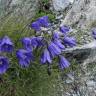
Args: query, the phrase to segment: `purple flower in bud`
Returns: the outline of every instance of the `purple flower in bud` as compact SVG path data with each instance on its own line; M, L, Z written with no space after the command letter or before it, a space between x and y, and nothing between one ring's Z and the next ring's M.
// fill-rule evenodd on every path
M40 25L38 21L33 22L30 26L32 27L30 28L32 28L36 31L40 31L41 30Z
M65 37L64 39L64 43L69 46L71 47L76 46L76 39L73 37Z
M9 61L6 57L0 56L0 74L4 74L7 70L9 66Z
M49 51L47 50L49 49L45 49L42 55L41 56L41 62L42 64L47 63L51 63L52 62Z
M95 40L96 38L96 28L92 29L92 35Z
M16 53L16 55L19 61L20 66L23 68L24 67L28 67L31 61L32 59L33 61L33 56L32 51L25 50L23 49L19 49Z
M2 38L0 45L0 51L3 52L12 52L13 50L13 44L9 37L8 36L4 36L6 37Z
M53 39L59 39L59 33L58 32L54 32L53 35Z
M69 32L70 28L67 26L61 26L60 29L61 32L67 34L65 33Z
M31 51L32 50L31 39L32 38L26 37L22 39L22 41L23 45L26 50L30 50Z
M54 40L54 44L58 46L62 51L63 49L64 51L65 47L58 38L57 40Z
M61 49L55 44L52 42L51 42L48 47L48 49L52 57L53 57L60 54L61 53Z
M68 68L70 65L69 61L64 57L63 56L59 56L59 66L61 70L65 68Z
M38 21L42 27L48 27L49 25L49 21L48 16L42 16L44 17L40 17L38 20Z

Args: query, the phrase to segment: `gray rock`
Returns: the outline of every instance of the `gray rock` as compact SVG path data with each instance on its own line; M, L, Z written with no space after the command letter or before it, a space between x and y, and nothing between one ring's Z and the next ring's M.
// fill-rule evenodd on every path
M53 7L55 10L56 11L63 11L67 6L68 8L68 5L73 3L74 0L52 0L53 6Z
M33 19L31 18L35 15L36 11L37 7L38 9L38 0L0 0L0 26L3 27L3 24L8 23L6 22L14 20L13 23L16 22L18 22L18 24L22 22L26 22L30 20L31 19Z
M93 10L96 10L96 0L75 0L73 4L71 9L67 12L67 16L66 14L64 21L63 20L63 24L75 26L80 28L83 29L89 28L91 25L93 27L95 25L96 21L96 11Z
M91 63L96 62L96 41L94 41L88 44L86 44L84 45L79 47L69 48L65 50L64 51L65 54L69 54L68 57L70 54L71 58L75 58L74 57L78 60L77 61L81 63L82 61L83 64L87 64Z

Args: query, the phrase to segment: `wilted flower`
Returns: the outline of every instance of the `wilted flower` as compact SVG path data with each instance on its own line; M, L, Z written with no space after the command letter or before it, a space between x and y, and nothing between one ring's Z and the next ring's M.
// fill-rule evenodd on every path
M12 52L13 50L13 44L9 37L7 36L5 36L1 41L0 46L0 50L3 52Z
M65 37L64 39L64 43L69 46L71 47L76 46L76 39L73 37Z
M68 68L70 65L69 61L63 56L59 56L60 60L59 61L59 65L60 69Z
M70 28L67 26L62 26L61 25L60 30L62 33L66 33L69 32Z
M49 51L47 50L49 49L45 49L41 57L41 62L42 64L47 63L51 63L52 62Z
M20 66L23 67L28 67L31 61L32 59L33 61L33 56L32 52L27 50L21 49L19 49L16 53L17 57L19 61Z
M52 42L51 42L48 47L48 49L52 57L53 57L60 54L61 53L61 49L56 45Z
M32 50L31 38L27 37L23 38L22 41L23 45L26 50Z
M0 56L0 74L2 74L6 72L9 66L9 61L6 57Z
M32 26L30 27L37 31L40 31L41 30L40 25L38 21L33 22L30 26Z
M42 27L48 27L49 25L49 21L48 16L42 16L44 17L40 17L38 20L38 21Z
M54 40L54 44L58 46L62 51L63 49L64 51L65 47L58 38L57 40Z

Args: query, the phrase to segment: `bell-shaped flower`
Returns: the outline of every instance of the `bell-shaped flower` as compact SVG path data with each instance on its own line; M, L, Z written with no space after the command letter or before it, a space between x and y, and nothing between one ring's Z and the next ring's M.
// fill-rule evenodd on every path
M70 66L70 62L63 56L59 56L59 66L61 70L65 68L68 68Z
M43 40L42 42L43 38L41 37L35 37L35 36L31 38L31 44L34 48L38 47L43 46Z
M49 51L47 50L49 49L45 49L41 56L41 62L42 64L47 63L51 63L52 62Z
M60 54L61 53L61 49L55 44L52 42L51 42L48 47L48 49L52 57L53 57Z
M8 36L4 36L6 37L3 37L0 43L0 51L3 52L12 52L13 50L13 44L11 40Z
M0 74L4 74L7 70L9 67L9 62L8 58L4 57L5 56L0 56Z
M31 27L32 28L36 31L40 31L41 30L40 23L37 21L34 22L30 25Z
M23 49L19 49L16 53L16 55L19 61L20 66L23 68L24 67L28 67L30 63L33 59L33 56L32 51L25 50Z
M32 47L37 47L38 46L37 37L33 36L31 39L31 43Z
M31 38L27 37L26 37L22 39L22 43L25 49L28 50L32 51Z
M64 40L64 44L65 44L71 47L76 46L77 42L76 44L76 39L73 37L65 37Z
M58 46L62 51L63 49L64 51L65 47L59 39L55 39L54 42L54 44Z
M59 39L59 37L60 37L58 32L54 32L53 35L53 39Z
M48 27L49 25L49 21L48 16L42 16L44 17L40 17L38 20L38 21L42 27Z
M61 32L65 34L70 31L70 28L67 26L61 26L60 29Z

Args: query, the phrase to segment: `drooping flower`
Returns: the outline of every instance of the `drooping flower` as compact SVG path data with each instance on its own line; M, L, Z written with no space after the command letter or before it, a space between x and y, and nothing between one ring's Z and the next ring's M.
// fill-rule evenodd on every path
M38 44L38 48L39 47L44 45L43 38L44 37L36 37L36 40Z
M31 38L31 45L36 48L37 47L39 47L43 45L42 39L44 38L40 37L35 37L35 36Z
M38 20L38 21L42 27L48 27L49 25L49 21L48 16L42 16L44 17L40 17Z
M64 51L65 47L59 39L56 40L55 38L54 43L54 44L58 46L62 51L63 49Z
M92 35L95 40L96 38L96 28L92 29Z
M64 39L64 43L69 46L71 47L76 46L77 42L76 44L76 39L73 37L65 37Z
M7 70L9 66L9 61L6 57L2 56L0 56L0 74L4 74Z
M31 44L33 47L37 47L38 45L37 39L34 35L31 39Z
M23 49L19 49L16 53L16 55L19 61L20 66L23 67L28 67L30 63L33 59L33 56L32 51L25 50Z
M49 51L47 50L49 49L45 49L43 53L42 52L41 61L42 64L47 63L51 63L52 62Z
M36 31L40 31L41 30L40 25L41 24L37 21L34 22L30 25L31 27L32 28Z
M61 49L56 45L52 42L51 42L48 47L48 49L52 57L53 57L60 54L61 53Z
M61 32L67 34L65 33L69 32L70 28L67 26L61 26L60 29Z
M28 50L32 51L31 38L27 37L26 37L22 39L22 42L25 49Z
M63 56L59 56L59 65L60 69L68 68L70 66L70 62Z
M54 32L53 35L53 39L59 39L59 33L58 32Z
M13 50L13 44L9 37L8 36L4 36L6 37L2 38L0 45L0 51L5 52L12 52Z

